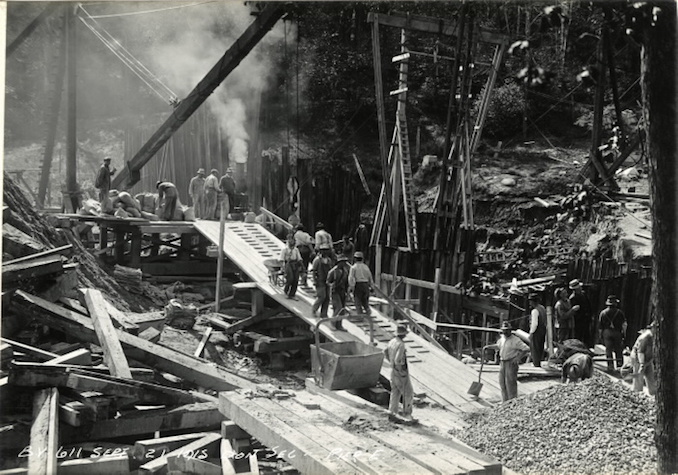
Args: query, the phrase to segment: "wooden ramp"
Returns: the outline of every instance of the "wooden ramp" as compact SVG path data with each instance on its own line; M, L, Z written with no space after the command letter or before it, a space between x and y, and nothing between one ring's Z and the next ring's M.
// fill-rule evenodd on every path
M483 375L483 386L480 399L466 393L472 382L478 380L478 372L410 331L405 340L407 346L409 366L415 393L423 393L430 399L448 410L460 413L474 411L488 406L488 402L492 403L502 401L496 375ZM284 245L280 240L260 225L240 222L225 222L224 254L248 276L266 294L314 327L317 320L310 310L315 297L310 288L299 287L296 300L287 299L282 288L270 282L267 268L263 262L267 259L278 259ZM369 342L369 326L367 321L344 321L345 331L337 331L325 323L320 330L331 341L356 341ZM382 349L395 334L396 325L394 321L373 307L372 312L377 346ZM193 224L198 231L215 244L219 243L219 223L211 221L197 221ZM390 380L390 365L385 360L381 374Z
M239 390L220 393L219 407L222 414L265 445L272 448L302 474L470 474L501 474L502 468L499 462L476 451L448 435L441 435L427 426L403 426L389 421L385 410L375 406L345 403L331 394L313 393L306 391L287 391L284 398L262 388L262 390Z

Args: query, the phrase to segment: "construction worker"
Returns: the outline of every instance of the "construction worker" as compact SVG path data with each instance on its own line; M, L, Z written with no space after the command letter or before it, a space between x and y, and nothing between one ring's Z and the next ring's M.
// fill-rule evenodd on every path
M315 249L318 254L321 245L327 245L329 249L332 249L333 243L331 234L325 230L324 224L321 222L316 223L315 244Z
M327 313L329 306L329 296L327 282L327 277L332 265L332 261L330 255L330 248L328 244L322 244L319 249L320 254L316 256L312 265L312 269L316 291L316 299L313 304L312 309L313 316L320 310L319 318L327 318Z
M353 258L355 251L355 246L352 239L348 235L344 234L342 238L342 244L341 242L342 250L342 256L343 254L352 265L353 262Z
M530 352L530 349L522 340L512 333L513 328L510 322L504 321L501 326L502 336L498 341L500 361L499 380L502 396L502 401L506 401L517 397L517 377L520 359Z
M612 356L614 352L616 359L616 364L618 369L623 366L623 335L625 335L627 327L627 322L624 312L618 308L619 300L615 295L609 295L605 303L606 308L600 312L598 323L599 327L598 334L599 341L603 341L606 349L607 367L609 374L615 371L615 361Z
M631 363L633 367L633 390L639 392L643 390L644 383L646 384L650 395L656 395L656 382L654 368L653 345L654 333L656 332L657 324L656 320L653 320L646 329L641 331L631 351Z
M158 216L161 221L170 221L173 219L178 200L178 192L175 185L173 183L166 181L159 181L155 184L158 191Z
M327 283L331 291L331 297L333 312L335 316L346 306L346 300L348 288L348 279L351 267L346 256L340 255L336 264L329 272L327 278ZM335 322L334 323L336 330L343 330L343 326L340 320Z
M369 316L371 312L369 305L369 297L373 284L373 279L372 274L368 266L363 262L364 254L359 251L354 254L355 263L351 267L349 275L349 292L353 292L357 313L362 314L366 313Z
M300 274L300 280L303 286L307 284L307 277L308 267L314 254L314 245L313 238L306 232L303 224L299 223L296 227L294 234L295 244L301 255L303 261L303 265Z
M105 157L97 175L95 182L95 186L99 191L98 195L99 201L102 204L109 199L109 192L111 188L111 178L115 173L117 171L115 167L111 168L110 166L111 162L111 157Z
M569 298L570 303L573 308L578 305L579 309L574 314L574 338L580 340L588 347L593 347L594 330L593 309L587 295L584 293L582 284L577 278L569 282L569 287L572 292Z
M236 184L232 176L233 170L229 167L226 171L225 175L221 177L219 184L219 189L222 194L222 198L225 204L225 214L228 215L235 207L235 200Z
M285 273L285 281L284 292L288 299L298 300L295 296L298 285L299 273L302 263L302 259L297 248L295 246L295 242L294 237L290 234L287 240L287 246L281 252L280 260L283 261Z
M204 186L205 192L205 219L212 220L217 219L216 213L217 205L217 201L219 188L218 173L218 169L212 169L210 175L205 180Z
M541 296L537 293L531 293L528 297L531 308L529 338L533 365L536 367L541 367L541 362L544 351L544 346L547 329L547 322L546 309L541 303Z
M590 355L583 353L575 353L568 358L563 365L562 370L561 382L564 383L568 382L571 383L586 379L591 378L593 371L593 362Z
M396 336L390 340L384 351L386 359L390 362L392 367L391 376L391 390L389 406L389 419L398 421L398 410L401 398L403 407L402 416L408 420L412 420L413 394L413 389L409 373L404 338L408 331L404 325L397 325Z
M205 190L204 186L205 180L205 168L199 168L196 173L196 175L190 180L189 185L188 193L191 198L192 205L194 209L195 216L198 220L204 218L205 208Z
M561 342L574 338L574 313L580 309L579 305L572 306L568 298L566 289L559 287L554 292L554 299L556 302L554 307L554 311L556 319L557 336L557 340Z

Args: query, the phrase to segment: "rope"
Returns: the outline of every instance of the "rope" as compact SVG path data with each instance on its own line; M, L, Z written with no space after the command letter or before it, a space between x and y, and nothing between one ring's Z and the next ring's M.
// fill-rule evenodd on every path
M91 21L91 25L82 15L77 16L89 30L96 36L136 75L152 90L158 95L171 104L176 102L177 95L127 50L122 45L119 41L104 29L80 4L79 7ZM169 96L167 99L152 83L164 90L165 94Z
M201 5L209 3L214 3L214 0L206 0L208 1L199 2L183 5L169 7L158 9L142 11L134 12L129 12L116 14L112 14L91 16L92 19L121 17L128 16L160 12L170 10L185 8L193 6ZM105 4L108 2L100 2Z

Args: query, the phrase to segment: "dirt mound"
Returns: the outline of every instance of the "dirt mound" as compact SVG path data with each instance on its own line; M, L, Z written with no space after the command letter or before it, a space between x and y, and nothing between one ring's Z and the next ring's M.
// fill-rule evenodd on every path
M508 401L487 412L473 417L470 428L455 435L482 452L495 456L509 468L518 472L547 474L564 473L590 474L605 473L652 473L656 471L657 455L654 440L655 405L652 397L631 391L618 382L614 382L604 376L597 375L579 384L557 385L531 395Z

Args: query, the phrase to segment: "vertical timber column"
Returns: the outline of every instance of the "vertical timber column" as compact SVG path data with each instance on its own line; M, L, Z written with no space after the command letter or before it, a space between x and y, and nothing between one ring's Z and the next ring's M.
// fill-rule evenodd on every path
M67 7L66 37L67 45L67 97L66 101L67 113L66 160L67 169L65 211L72 212L76 212L79 207L79 197L77 193L77 154L76 121L76 59L77 55L76 32L76 18L75 11L76 5L72 4Z

